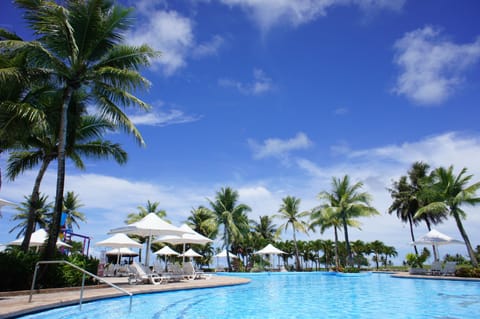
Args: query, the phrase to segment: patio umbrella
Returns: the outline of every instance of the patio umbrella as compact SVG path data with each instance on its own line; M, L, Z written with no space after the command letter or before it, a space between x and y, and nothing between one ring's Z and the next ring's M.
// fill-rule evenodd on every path
M186 233L182 235L168 235L160 237L153 242L163 242L175 245L179 244L183 244L182 257L185 252L185 244L199 244L203 245L214 241L200 234L192 229L186 224L182 224L179 228Z
M163 248L153 253L159 255L164 255L165 257L165 271L168 271L167 266L167 256L172 255L179 255L179 253L178 253L172 249L168 246L164 246Z
M126 226L117 228L110 230L109 234L120 233L131 234L141 236L147 238L147 247L145 259L145 264L148 265L149 263L149 256L151 248L151 244L153 236L176 235L181 235L186 232L175 226L170 224L163 220L154 213L150 213L140 220L136 222Z
M254 253L254 254L263 255L275 255L286 254L286 253L275 247L271 244L268 244L267 246L260 250ZM273 266L273 262L272 260L272 264Z
M190 249L185 252L180 256L193 258L196 257L203 257L203 256L192 249L190 247Z
M102 241L97 242L95 245L98 246L108 247L115 248L141 248L143 245L132 239L127 236L126 234L122 233L118 233ZM117 264L118 264L121 256L123 255L120 250L116 250L118 251L117 258Z
M432 230L423 236L418 240L415 241L410 244L415 245L432 245L436 251L436 253L437 259L434 261L437 261L439 256L438 251L438 246L442 245L457 244L464 244L464 242L452 238L434 229L432 229Z
M224 250L223 250L219 253L213 256L213 257L217 258L217 268L219 263L218 260L220 258L226 258L227 256L227 252L225 248ZM229 251L229 257L232 258L240 258L234 254L233 253Z
M106 255L111 256L119 255L127 257L134 257L139 255L138 252L132 251L131 249L124 247L120 248L115 248L110 250L106 252Z
M29 247L36 247L37 249L41 246L45 245L48 238L48 234L45 229L42 228L31 234ZM70 248L73 247L66 243L59 240L57 240L56 246L59 247L65 247ZM23 241L24 237L22 237L11 242L7 245L21 245Z
M0 198L0 207L5 206L16 206L16 204L14 203Z

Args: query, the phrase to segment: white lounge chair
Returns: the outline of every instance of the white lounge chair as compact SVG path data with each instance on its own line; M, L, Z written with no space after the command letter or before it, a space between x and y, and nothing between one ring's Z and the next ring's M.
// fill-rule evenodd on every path
M189 280L200 279L210 279L212 275L208 274L203 273L205 272L200 271L196 271L192 263L190 262L185 262L183 266L183 269L184 277Z
M446 276L453 276L455 275L456 267L456 262L446 262L445 266L444 266L442 274Z
M442 271L442 263L439 261L434 261L431 266L429 274L432 275L440 275Z
M146 283L150 283L156 285L160 285L158 284L162 283L165 278L156 273L152 273L143 268L139 263L133 262L130 267L131 273L128 280L129 284Z

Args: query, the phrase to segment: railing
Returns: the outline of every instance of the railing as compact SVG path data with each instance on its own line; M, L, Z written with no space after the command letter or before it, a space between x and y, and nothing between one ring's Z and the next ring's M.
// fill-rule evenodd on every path
M64 260L57 260L55 261L40 261L36 263L34 274L30 291L29 302L31 302L34 288L36 280L37 274L40 264L66 264L82 272L83 273L82 280L79 305L81 311L83 300L83 295L85 283L85 275L88 275L126 294L130 296L129 308L129 312L131 312L132 304L132 300L133 294L107 281L102 278L95 275L76 265Z

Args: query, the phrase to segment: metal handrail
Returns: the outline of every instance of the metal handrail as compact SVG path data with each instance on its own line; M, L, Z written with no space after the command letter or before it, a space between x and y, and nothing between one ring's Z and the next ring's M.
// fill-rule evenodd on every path
M87 274L92 277L102 282L107 284L112 287L130 296L129 308L129 312L131 312L132 304L132 300L133 294L107 281L100 277L99 277L76 265L64 260L56 260L54 261L38 261L36 264L32 283L30 291L29 304L32 300L32 297L35 284L37 275L38 267L39 269L40 264L66 264L82 272L83 273L82 280L82 284L80 294L80 298L79 305L81 311L83 300L83 295L85 283L85 275Z

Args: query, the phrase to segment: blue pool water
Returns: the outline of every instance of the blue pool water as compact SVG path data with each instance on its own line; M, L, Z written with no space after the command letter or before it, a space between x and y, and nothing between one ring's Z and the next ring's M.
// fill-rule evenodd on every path
M129 298L124 297L86 303L80 312L78 306L65 307L31 315L21 318L50 318L89 319L110 318L114 319L131 318L171 318L184 319L193 318L197 319L210 318L267 318L284 319L299 318L303 319L316 318L428 318L449 319L458 318L467 319L480 318L480 282L408 279L393 278L385 274L372 274L367 276L343 277L318 273L296 273L274 274L240 274L252 279L251 283L239 286L137 295L133 298L132 312L128 313Z

